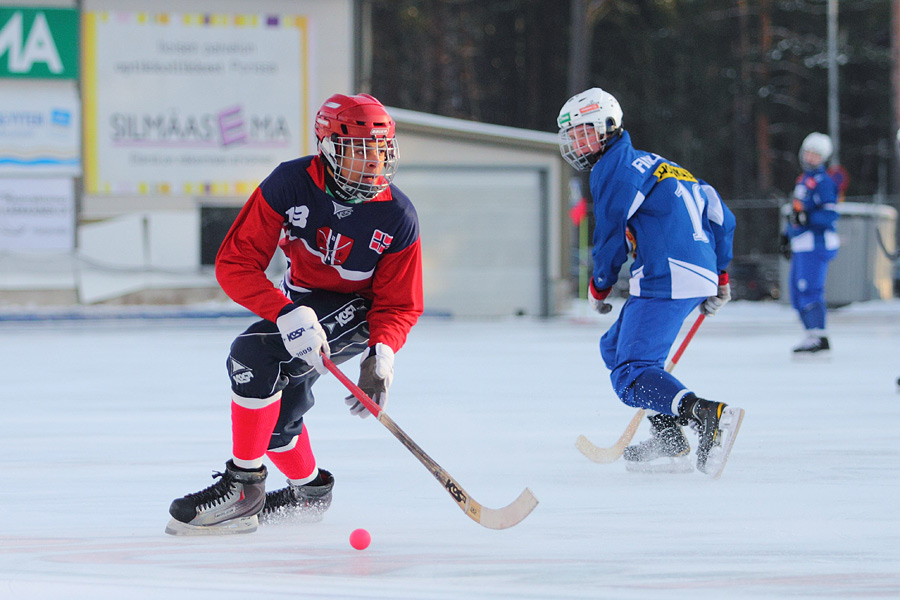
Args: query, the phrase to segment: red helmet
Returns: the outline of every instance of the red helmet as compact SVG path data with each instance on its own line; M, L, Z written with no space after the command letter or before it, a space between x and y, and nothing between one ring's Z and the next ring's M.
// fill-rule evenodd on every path
M384 106L375 98L367 94L360 94L353 96L348 96L341 94L335 94L326 100L320 108L316 116L315 131L318 141L335 134L341 137L376 138L393 138L395 127L393 120L388 114Z
M396 172L398 164L398 155L395 137L395 124L383 105L375 98L367 94L351 96L336 94L326 100L316 115L315 128L319 152L333 170L335 181L341 189L351 197L361 200L369 200L388 187ZM363 157L351 161L352 156Z

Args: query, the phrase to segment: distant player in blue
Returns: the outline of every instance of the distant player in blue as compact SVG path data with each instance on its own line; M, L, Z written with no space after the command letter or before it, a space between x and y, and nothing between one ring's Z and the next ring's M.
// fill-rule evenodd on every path
M807 334L806 338L792 350L798 354L812 354L831 350L826 331L826 312L825 287L828 264L837 254L840 243L836 228L838 214L835 209L838 199L838 186L826 170L825 164L832 152L832 142L826 134L813 132L804 139L799 154L799 159L803 172L798 178L793 193L792 207L784 234L789 241L791 261L790 278L791 303L799 315Z
M625 449L626 465L632 470L692 470L686 458L691 449L680 426L691 424L698 430L697 469L717 476L736 436L744 410L700 398L663 368L665 361L686 317L697 307L709 317L731 299L726 269L731 260L735 218L712 187L692 175L688 170L656 154L635 149L622 125L623 113L615 97L595 87L568 99L558 116L560 150L564 158L576 169L589 172L596 224L593 239L593 274L589 287L591 305L603 315L613 308L605 301L630 253L635 258L631 266L630 295L617 319L602 338L599 346L616 394L626 405L648 409L652 438Z

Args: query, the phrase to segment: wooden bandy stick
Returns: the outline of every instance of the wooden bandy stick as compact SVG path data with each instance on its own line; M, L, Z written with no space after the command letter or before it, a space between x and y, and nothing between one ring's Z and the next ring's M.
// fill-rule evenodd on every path
M370 412L427 468L469 518L483 526L492 529L505 529L520 523L537 506L538 500L527 487L511 504L499 509L494 509L483 506L468 495L464 489L390 418L388 414L344 374L327 356L323 356L324 365L353 395Z

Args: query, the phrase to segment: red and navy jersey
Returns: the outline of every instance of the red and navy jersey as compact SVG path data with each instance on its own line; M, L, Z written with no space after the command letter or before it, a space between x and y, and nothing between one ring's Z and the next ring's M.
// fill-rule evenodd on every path
M285 253L289 265L284 284L295 290L324 290L342 293L357 293L373 302L367 317L370 327L370 345L381 342L398 351L423 310L421 251L417 213L408 197L393 185L370 201L354 204L343 202L326 193L324 167L318 156L308 156L280 164L253 192L226 236L216 258L216 276L222 288L231 299L273 323L290 300L269 281L265 273L277 246Z

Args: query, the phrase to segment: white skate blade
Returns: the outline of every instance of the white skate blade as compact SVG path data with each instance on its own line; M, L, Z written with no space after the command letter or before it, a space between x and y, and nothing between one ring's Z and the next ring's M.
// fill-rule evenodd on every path
M832 355L831 350L824 350L815 353L805 352L792 353L792 361L800 363L828 363L832 362Z
M713 446L709 453L703 472L714 479L718 479L724 469L742 422L745 412L742 408L728 406L724 409L719 425L720 432L722 437L720 443Z
M310 524L322 522L326 511L296 509L294 510L286 510L282 509L269 513L259 515L259 526L268 526L282 524Z
M685 474L694 472L694 467L687 454L676 458L668 457L664 457L651 461L624 461L627 472L650 474Z
M255 532L258 527L258 518L255 514L254 516L237 518L215 525L199 526L187 524L172 518L166 526L165 533L178 536L191 536L224 535L250 533Z

